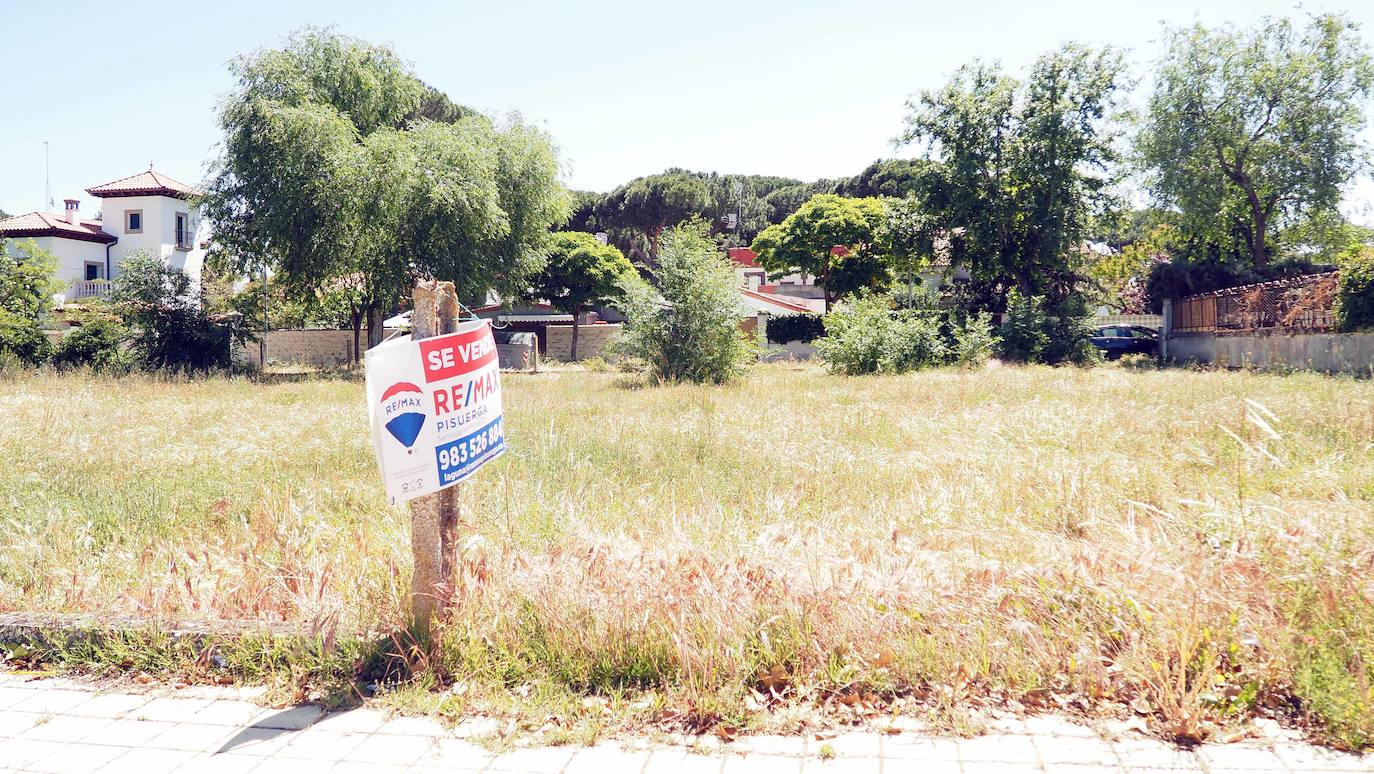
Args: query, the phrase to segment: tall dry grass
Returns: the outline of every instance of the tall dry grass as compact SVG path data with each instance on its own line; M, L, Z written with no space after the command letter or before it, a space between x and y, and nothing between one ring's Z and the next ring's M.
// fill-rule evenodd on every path
M1192 739L1259 711L1313 717L1339 745L1362 746L1374 739L1374 384L1309 375L1025 368L858 379L772 366L733 386L625 389L610 375L567 372L505 378L510 453L463 487L463 517L472 527L456 619L443 635L441 666L478 687L542 686L597 696L652 691L659 712L699 724L737 717L745 706L797 701L869 706L902 697L937 703L1005 702L1084 709L1125 702L1170 735ZM392 626L404 605L408 573L407 518L384 503L368 442L362 385L347 380L278 384L39 375L0 382L0 492L5 540L0 549L0 608L309 621L349 631Z

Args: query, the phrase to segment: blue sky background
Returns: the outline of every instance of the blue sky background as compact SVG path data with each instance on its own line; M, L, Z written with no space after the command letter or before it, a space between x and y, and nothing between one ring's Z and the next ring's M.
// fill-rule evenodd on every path
M95 205L84 188L146 169L149 164L179 180L199 182L216 144L215 103L232 86L226 64L234 55L277 43L287 32L306 24L333 25L341 32L393 45L421 77L460 102L490 112L519 111L551 132L563 150L566 183L596 191L673 166L708 171L775 174L807 179L854 174L875 158L897 155L889 140L900 131L906 96L939 86L957 66L974 58L999 59L1017 72L1042 52L1068 40L1126 47L1138 77L1159 53L1160 22L1248 23L1260 15L1305 13L1281 2L1004 2L796 1L659 3L647 2L296 2L55 2L48 0L3 0L0 29L0 208L13 213L43 208L45 139L51 143L52 197L79 196L84 216L95 215ZM1374 185L1364 176L1347 197L1347 211L1363 222L1374 224ZM1374 1L1306 6L1308 10L1345 10L1374 41Z

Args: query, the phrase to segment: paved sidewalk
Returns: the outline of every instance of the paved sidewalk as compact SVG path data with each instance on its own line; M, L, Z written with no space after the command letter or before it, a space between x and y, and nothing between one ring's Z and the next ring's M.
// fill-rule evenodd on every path
M794 737L745 737L724 747L711 738L680 746L630 741L604 743L591 747L526 748L494 755L466 738L464 729L448 730L427 719L389 716L366 708L326 714L310 704L274 711L246 699L244 691L217 688L167 689L145 694L105 692L75 681L0 673L0 770L68 773L93 772L291 772L536 772L540 774L599 774L603 772L673 772L681 774L791 774L833 772L840 774L1006 774L1029 771L1050 774L1204 772L1211 774L1250 772L1374 772L1374 756L1352 756L1306 745L1284 734L1251 744L1205 745L1189 752L1142 736L1108 742L1089 729L1050 716L1002 723L997 733L972 739L952 739L913 734L848 733L825 739Z

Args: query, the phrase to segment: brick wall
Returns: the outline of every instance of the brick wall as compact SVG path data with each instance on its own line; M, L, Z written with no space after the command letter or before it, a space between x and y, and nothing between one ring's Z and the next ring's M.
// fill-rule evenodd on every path
M620 324L596 324L579 326L578 349L578 360L585 359L600 355L610 341L620 330ZM566 362L571 360L572 325L547 326L545 359Z
M340 365L349 362L353 343L353 332L349 330L273 330L268 335L268 362L303 364L322 367ZM260 367L260 343L254 340L243 347L235 347L234 362ZM366 330L362 334L361 345L366 348Z

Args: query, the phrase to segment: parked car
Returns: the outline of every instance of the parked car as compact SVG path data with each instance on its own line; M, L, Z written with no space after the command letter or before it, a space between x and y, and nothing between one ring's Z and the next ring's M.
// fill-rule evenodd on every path
M1102 351L1107 359L1116 359L1125 354L1146 354L1157 358L1159 351L1159 334L1156 330L1142 326L1112 325L1098 328L1091 340L1094 345Z

